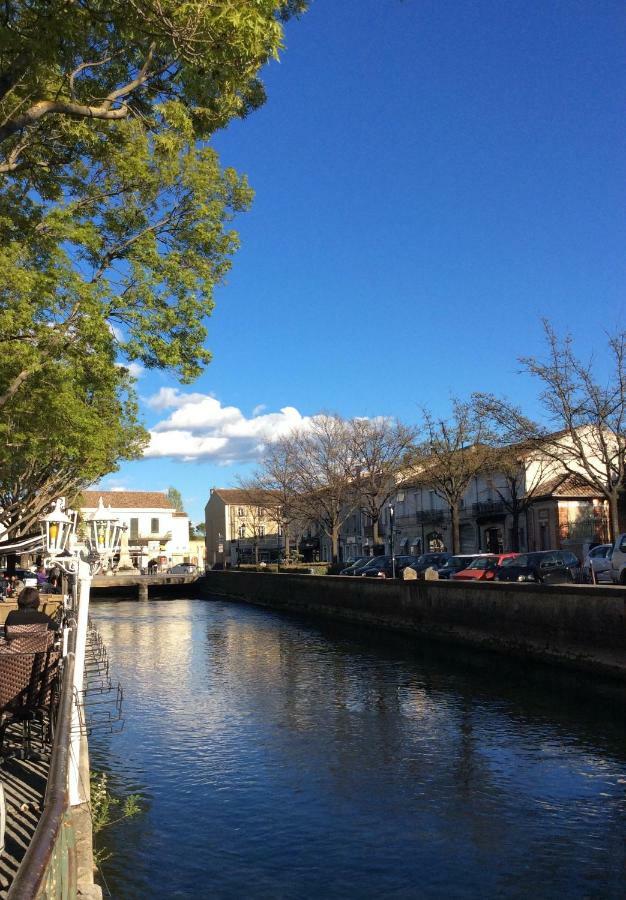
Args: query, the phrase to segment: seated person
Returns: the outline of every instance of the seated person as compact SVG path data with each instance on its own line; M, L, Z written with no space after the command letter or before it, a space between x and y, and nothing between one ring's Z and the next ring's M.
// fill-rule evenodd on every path
M37 588L27 587L20 592L17 599L18 610L11 610L8 614L5 623L5 634L9 639L11 626L38 624L45 625L48 630L58 630L58 625L47 615L38 609L40 600Z
M38 589L41 593L46 594L61 594L62 592L57 578L51 575L49 581L38 584Z

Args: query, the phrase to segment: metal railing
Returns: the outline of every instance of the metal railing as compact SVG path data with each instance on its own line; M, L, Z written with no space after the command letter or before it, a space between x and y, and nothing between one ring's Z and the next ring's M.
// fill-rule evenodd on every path
M600 517L593 517L576 520L565 524L559 525L559 535L561 540L580 541L584 541L593 540L601 542L608 541L608 519Z
M75 656L71 651L64 657L60 696L55 734L43 811L35 832L7 895L8 900L29 900L33 898L71 897L76 895L76 869L75 836L71 823L68 799L68 778Z
M416 521L418 524L443 523L450 517L446 510L441 509L439 510L421 510L416 512Z
M502 514L502 513L506 512L505 504L501 501L483 501L472 504L472 511L474 515Z

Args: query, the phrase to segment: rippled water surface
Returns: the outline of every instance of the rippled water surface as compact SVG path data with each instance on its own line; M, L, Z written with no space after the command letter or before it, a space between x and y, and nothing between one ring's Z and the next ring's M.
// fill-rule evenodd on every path
M341 625L299 620L248 606L214 601L94 602L92 615L107 645L113 671L125 688L125 730L119 735L92 735L92 767L111 769L116 789L142 793L145 814L111 828L106 842L114 856L103 866L112 895L118 898L205 897L228 898L508 897L601 898L626 897L626 710L622 687L481 654L431 646Z

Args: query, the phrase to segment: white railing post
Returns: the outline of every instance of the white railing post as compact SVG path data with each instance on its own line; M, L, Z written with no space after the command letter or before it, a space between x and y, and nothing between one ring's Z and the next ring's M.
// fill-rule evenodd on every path
M84 803L89 794L89 785L81 785L80 763L81 735L84 725L84 717L82 713L82 698L89 610L91 575L89 564L79 559L76 583L77 611L74 676L71 737L70 742L69 787L70 805L76 805Z

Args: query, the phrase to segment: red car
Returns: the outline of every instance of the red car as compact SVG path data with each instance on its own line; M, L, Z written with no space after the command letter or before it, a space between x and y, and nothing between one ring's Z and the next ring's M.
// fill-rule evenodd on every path
M451 580L471 580L475 581L482 580L492 580L495 576L496 569L504 560L519 556L519 553L505 553L501 554L493 554L481 556L473 560L469 567L451 576Z

